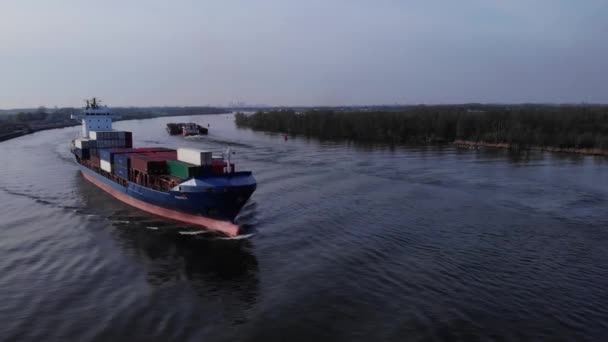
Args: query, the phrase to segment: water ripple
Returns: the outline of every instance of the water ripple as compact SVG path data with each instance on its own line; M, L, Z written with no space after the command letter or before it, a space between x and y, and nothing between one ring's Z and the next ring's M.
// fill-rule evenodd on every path
M136 142L170 146L195 146L219 151L225 146L237 147L237 169L252 169L260 186L237 220L251 233L235 240L155 217L113 201L85 181L71 162L66 143L78 133L77 127L46 131L2 143L3 178L0 182L0 287L2 295L0 332L5 340L68 340L91 341L124 340L404 340L546 340L603 340L608 327L608 297L603 285L608 279L607 227L608 165L604 159L580 158L572 160L541 153L516 158L503 151L407 146L369 146L292 137L286 142L282 136L235 129L230 117L221 115L117 122L116 127L135 130ZM211 135L200 140L162 135L164 123L178 120L211 122Z

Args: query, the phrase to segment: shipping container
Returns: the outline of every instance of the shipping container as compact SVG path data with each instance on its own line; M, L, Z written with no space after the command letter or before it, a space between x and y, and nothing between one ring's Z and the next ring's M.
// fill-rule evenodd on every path
M89 131L89 136L91 140L122 140L122 141L126 140L127 135L125 131ZM132 132L127 132L130 133Z
M165 174L167 170L167 166L165 158L156 158L150 154L142 154L136 153L131 155L131 168L138 171L149 174L154 175L161 174Z
M113 161L116 167L121 167L130 168L130 159L131 153L122 153L120 154L115 154L113 157Z
M115 164L113 166L113 173L117 176L123 179L128 180L129 178L129 169L125 167L119 166Z
M115 157L120 154L131 153L135 152L135 150L130 148L113 148L109 149L101 150L100 154L100 158L104 160L106 160L113 164L114 162L115 164Z
M177 151L177 160L192 164L201 166L206 165L211 165L212 161L212 152L203 150L192 149L188 148L179 148Z
M176 160L177 156L176 151L164 148L160 149L154 148L134 149L126 148L115 148L109 150L105 154L103 160L108 160L113 164L125 167L130 169L130 159L132 154L153 153L154 156L161 157L167 160Z
M191 164L176 160L167 160L167 170L168 174L175 177L184 178L189 178L199 176L201 172L201 166Z
M98 152L99 158L106 161L111 162L111 150L109 149L99 149Z
M90 154L89 149L86 149L74 148L74 153L79 159L83 160L87 160L90 158Z
M125 132L125 147L133 148L133 139L132 132Z
M111 173L112 171L112 166L110 162L102 159L100 161L100 168L105 171Z
M128 142L124 140L96 140L96 147L99 148L125 148L132 147L132 143Z
M74 139L75 146L80 149L85 149L89 148L96 147L96 142L95 140L91 140L84 138L80 138L75 140Z

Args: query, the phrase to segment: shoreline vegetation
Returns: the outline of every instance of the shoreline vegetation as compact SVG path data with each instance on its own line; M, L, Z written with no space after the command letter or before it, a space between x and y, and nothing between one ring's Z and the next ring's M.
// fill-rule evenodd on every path
M70 118L71 113L78 113L81 109L73 108L63 108L50 110L40 106L37 110L21 111L15 113L0 115L0 142L41 131L46 130L81 125L78 121ZM115 121L175 116L217 114L229 113L230 111L222 108L208 107L155 107L147 108L125 107L115 107L111 109L122 117Z
M259 111L252 114L236 113L235 120L236 125L242 128L325 139L347 140L357 142L399 144L413 143L418 144L450 144L469 148L488 147L503 148L515 151L525 151L534 150L608 156L608 105L488 105L474 104L468 105L408 106L375 108L355 110L351 109L326 109L320 110L308 109L297 111L291 109L283 110Z

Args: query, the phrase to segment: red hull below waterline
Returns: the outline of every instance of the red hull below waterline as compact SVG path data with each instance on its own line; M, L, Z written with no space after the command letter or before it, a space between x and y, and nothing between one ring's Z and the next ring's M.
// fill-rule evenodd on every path
M238 236L241 232L239 226L230 222L212 219L206 217L189 214L165 208L141 201L130 196L125 192L115 189L111 186L105 183L105 179L95 174L81 170L83 176L90 182L119 200L129 205L152 214L165 218L189 224L200 226L212 230L217 231L232 237Z

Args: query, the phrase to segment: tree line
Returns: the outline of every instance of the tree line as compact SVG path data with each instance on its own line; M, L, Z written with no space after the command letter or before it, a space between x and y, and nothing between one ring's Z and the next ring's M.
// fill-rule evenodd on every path
M76 113L80 113L82 109L69 107L50 109L44 107L40 107L36 109L26 110L21 110L16 113L6 114L0 115L0 135L10 134L16 131L21 131L30 132L43 129L61 126L73 125L79 124L79 122L71 119L71 114ZM227 109L212 107L194 106L190 107L113 107L109 109L121 116L120 120L141 119L152 118L164 116L179 116L209 114L228 113Z
M608 106L592 105L565 105L561 106L541 105L515 105L511 106L489 105L446 105L442 106L412 106L394 110L349 111L323 110L309 110L298 112L289 109L285 110L261 111L248 115L237 112L235 120L237 126L261 130L328 139L346 139L356 141L394 143L411 143L452 142L459 140L488 143L506 143L513 147L524 147L593 148L608 149Z

